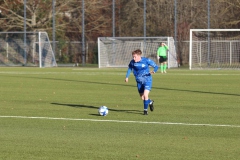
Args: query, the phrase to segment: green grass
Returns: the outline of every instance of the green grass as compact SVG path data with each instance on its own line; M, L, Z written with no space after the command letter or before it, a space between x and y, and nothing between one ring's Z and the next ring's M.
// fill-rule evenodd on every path
M0 159L9 160L31 160L35 159L58 160L71 160L75 159L88 160L136 160L160 160L192 160L196 159L203 160L237 160L240 156L239 146L240 142L240 94L239 87L240 71L221 70L193 71L182 69L170 69L167 74L156 73L153 77L153 86L149 97L155 100L155 110L147 116L143 115L143 105L138 95L133 75L130 76L129 83L124 83L126 69L66 68L0 68ZM109 114L105 117L98 116L97 112L100 105L106 105L109 109Z

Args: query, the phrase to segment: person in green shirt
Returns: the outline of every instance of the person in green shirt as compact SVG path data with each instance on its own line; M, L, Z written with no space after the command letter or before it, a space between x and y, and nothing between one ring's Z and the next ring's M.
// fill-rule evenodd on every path
M161 73L168 73L166 72L167 66L167 59L168 61L167 55L168 47L165 43L161 42L159 47L157 51L157 55L159 60Z

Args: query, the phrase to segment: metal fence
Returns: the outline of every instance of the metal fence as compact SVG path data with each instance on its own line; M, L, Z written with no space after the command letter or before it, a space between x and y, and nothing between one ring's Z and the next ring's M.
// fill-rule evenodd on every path
M89 64L96 64L98 63L98 59L97 42L89 41L85 43L85 52L83 53L82 51L82 42L78 41L62 42L56 41L55 44L56 47L55 52L56 52L55 55L58 66L65 66L69 65L70 66L74 65L78 65L82 63L83 59L81 58L85 57L84 62L88 63ZM84 55L86 56L82 56L82 54L86 54Z

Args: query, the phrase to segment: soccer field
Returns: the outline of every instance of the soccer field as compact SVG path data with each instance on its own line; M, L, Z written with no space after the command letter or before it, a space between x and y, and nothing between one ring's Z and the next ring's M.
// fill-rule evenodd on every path
M9 160L44 160L137 160L192 160L196 159L203 160L239 160L240 154L240 70L198 70L170 69L167 74L157 73L153 75L153 86L149 97L154 100L155 110L145 117L143 113L143 103L138 94L135 81L132 73L129 79L129 83L125 83L126 68L119 69L115 68L100 69L96 68L2 68L0 70L0 159ZM102 105L109 107L109 114L104 117L98 115L98 108Z

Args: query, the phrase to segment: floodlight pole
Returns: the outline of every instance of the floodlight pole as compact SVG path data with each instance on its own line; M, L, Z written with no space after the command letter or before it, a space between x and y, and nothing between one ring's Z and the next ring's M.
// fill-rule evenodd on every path
M115 0L112 0L112 37L115 38ZM114 50L112 50L114 57L115 60L116 52L115 41L112 41L112 49Z
M55 27L55 0L52 0L52 17L53 15L52 20L53 21L52 24L53 22L52 26L53 24L52 29L52 34L53 48L53 52L55 56L56 51L55 53L56 49L55 45L56 47L55 42L55 30L56 32Z
M82 0L82 64L84 67L85 63L85 27L84 29L85 25L85 14L84 16L85 12L85 7L84 0Z
M26 54L26 0L24 0L24 65L26 65L26 57L27 59Z
M208 67L210 67L210 51L211 53L210 46L211 48L210 43L210 33L208 30ZM208 29L210 29L210 0L208 0Z
M112 0L112 36L115 37L115 0Z
M174 26L174 35L175 33L174 38L175 40L174 41L175 45L174 43L176 51L177 54L177 0L175 0L175 13L174 17L175 21Z
M147 54L145 53L146 49L146 0L144 0L144 12L143 10L144 14L143 16L144 22L144 43L143 50L143 54Z

